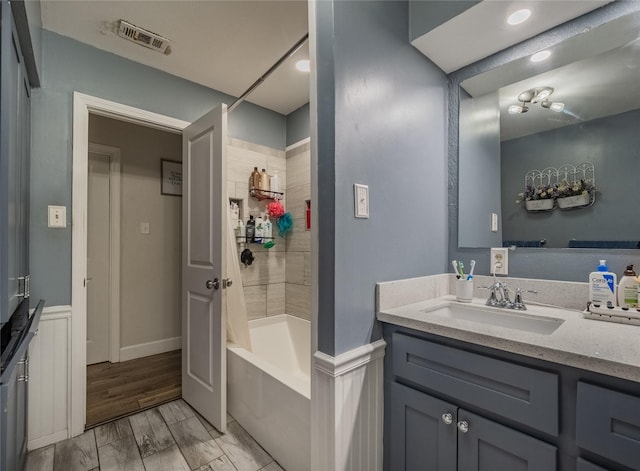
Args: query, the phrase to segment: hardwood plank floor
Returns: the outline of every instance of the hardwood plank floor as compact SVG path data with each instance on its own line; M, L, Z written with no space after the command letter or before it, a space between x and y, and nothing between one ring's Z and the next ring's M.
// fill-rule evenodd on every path
M87 366L87 409L86 426L89 428L113 419L144 410L181 397L181 350L174 351L119 363L112 363L106 362Z

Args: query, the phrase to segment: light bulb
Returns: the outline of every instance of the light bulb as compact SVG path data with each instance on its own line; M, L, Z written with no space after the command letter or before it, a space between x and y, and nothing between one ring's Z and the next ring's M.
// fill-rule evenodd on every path
M304 72L310 72L310 62L307 58L307 60L300 60L296 62L295 66L297 70Z
M545 51L540 51L532 55L530 59L533 62L539 62L545 60L549 58L551 54L551 52L547 50L543 50Z
M532 12L528 9L521 9L511 14L507 19L507 23L510 25L517 25L522 23L526 21L530 16Z
M553 102L550 106L550 108L552 111L559 112L563 111L565 106L564 103L558 102Z
M553 88L547 87L539 90L536 94L538 101L543 101L550 96L553 92Z

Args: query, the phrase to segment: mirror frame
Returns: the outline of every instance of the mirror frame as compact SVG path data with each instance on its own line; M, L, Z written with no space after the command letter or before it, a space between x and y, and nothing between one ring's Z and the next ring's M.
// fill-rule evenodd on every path
M448 165L449 255L451 259L468 261L471 257L477 261L476 272L480 274L489 273L489 248L462 248L458 246L458 225L459 219L458 188L459 161L458 154L459 132L459 86L466 79L528 56L540 50L558 45L565 40L572 38L618 18L640 11L640 2L614 2L549 30L514 46L510 47L452 73L448 77L449 111L448 120ZM605 251L600 249L550 248L518 248L509 254L509 276L568 281L586 281L589 272L593 270L599 259L607 259L612 272L622 272L628 263L640 263L640 251L632 249L612 249Z

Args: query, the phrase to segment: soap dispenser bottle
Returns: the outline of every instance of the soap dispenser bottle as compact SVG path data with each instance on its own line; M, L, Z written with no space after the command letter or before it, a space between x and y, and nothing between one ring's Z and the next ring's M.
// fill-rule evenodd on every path
M621 308L636 308L638 305L638 284L637 275L633 269L633 265L628 265L625 270L618 286L618 303Z
M590 273L589 280L589 300L597 307L601 306L606 307L614 307L617 301L616 296L617 277L615 273L609 272L606 264L606 260L600 260L600 263L596 271Z

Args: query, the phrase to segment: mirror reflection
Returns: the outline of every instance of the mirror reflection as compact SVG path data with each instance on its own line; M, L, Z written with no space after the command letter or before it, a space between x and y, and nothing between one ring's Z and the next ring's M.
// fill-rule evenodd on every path
M538 247L640 248L640 184L640 17L634 14L616 20L566 41L546 51L541 61L532 61L536 56L521 59L461 82L460 93L459 177L459 247L517 246ZM499 215L497 227L491 224L491 212Z

